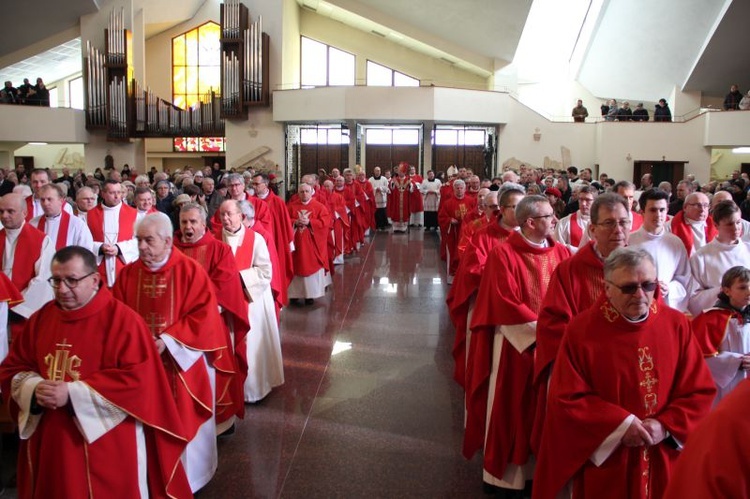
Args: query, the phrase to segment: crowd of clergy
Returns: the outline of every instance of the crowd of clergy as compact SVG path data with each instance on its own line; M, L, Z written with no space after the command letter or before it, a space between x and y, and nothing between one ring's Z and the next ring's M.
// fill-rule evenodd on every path
M453 350L455 364L454 379L465 389L464 455L468 460L480 452L483 460L483 486L485 493L506 498L604 497L613 498L750 497L746 438L733 430L746 431L750 388L746 379L750 364L750 223L744 220L730 188L706 195L689 178L679 183L679 211L669 216L671 193L644 182L640 189L627 180L604 185L575 178L567 216L557 210L561 194L551 181L544 193L521 184L517 172L507 171L495 191L479 191L476 202L461 202L467 197L459 175L452 181L454 202L442 201L455 238L442 231L450 272L455 269L447 303L456 334Z
M704 448L678 461L684 444L689 455L691 435L719 401L749 390L741 385L750 366L750 228L730 192L718 191L710 198L687 179L679 184L680 209L670 217L671 193L645 184L639 189L627 180L602 185L584 179L554 180L542 191L512 169L490 182L463 168L420 177L413 166L403 163L384 172L377 166L369 178L361 167L304 175L286 202L278 194L274 175L261 172L223 172L219 168L147 175L113 170L95 182L57 182L48 170L32 170L28 182L0 197L2 272L0 276L0 377L5 417L17 425L21 443L17 480L20 497L80 497L122 491L122 497L190 497L209 482L217 469L217 436L232 434L239 420L284 380L279 323L283 306L306 307L326 294L334 269L359 251L375 231L437 231L450 287L447 302L455 331L455 380L465 389L464 457L482 453L484 492L501 497L679 497L711 455ZM123 458L117 469L101 466L114 451ZM561 191L570 186L571 198L560 210ZM730 460L720 470L743 468Z

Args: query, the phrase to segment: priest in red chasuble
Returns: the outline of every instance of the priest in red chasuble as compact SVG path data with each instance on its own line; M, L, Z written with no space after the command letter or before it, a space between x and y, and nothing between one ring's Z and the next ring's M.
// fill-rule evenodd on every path
M328 201L327 206L333 219L333 224L331 237L328 244L329 252L329 258L333 265L339 265L344 263L344 254L346 246L346 239L349 228L349 218L347 212L346 203L342 195L338 192L334 191L334 183L330 180L326 180L323 184L324 189L328 194ZM343 188L343 179L341 182Z
M143 320L130 308L114 299L101 280L94 255L87 249L71 246L58 251L52 263L51 283L56 298L32 316L22 334L13 341L10 354L0 367L0 382L5 403L9 405L19 428L18 496L22 498L126 497L187 498L192 496L180 457L188 441L152 336Z
M708 414L716 392L713 380L686 317L657 299L658 284L654 259L643 249L620 248L611 253L604 265L605 290L595 304L570 322L562 341L550 382L547 413L534 482L533 497L551 499L567 488L574 497L641 498L662 498L681 448L701 420Z
M243 291L238 269L229 246L208 233L206 227L207 213L201 205L196 203L189 203L182 206L179 213L180 229L175 235L174 244L183 253L197 261L207 272L211 280L220 308L228 343L232 346L235 355L236 373L232 378L230 394L232 406L218 407L216 412L217 432L221 434L233 425L236 417L244 418L244 406L242 388L248 372L248 365L244 347L245 337L250 329L247 312L248 302Z
M535 410L535 399L533 387L533 363L537 319L553 270L571 254L565 246L554 242L551 236L556 220L553 209L545 196L533 195L521 199L514 212L521 231L512 233L504 243L494 248L489 255L478 293L471 324L472 338L470 346L474 363L471 376L467 381L468 415L464 446L465 456L470 457L484 443L484 481L489 485L517 491L525 488L533 473L533 461L530 448L531 429Z
M411 215L413 211L412 206L413 202L412 193L415 189L402 164L399 168L394 170L389 187L390 193L387 204L388 216L391 220L394 232L399 232L403 233L407 232Z
M441 233L441 239L444 241L446 252L448 283L452 283L459 263L458 244L460 237L463 218L476 209L477 199L466 196L466 186L464 181L460 180L456 180L453 184L453 194L450 198L441 200L441 204L438 214L438 221Z
M516 184L504 187L499 199L500 211L495 219L478 230L472 236L461 260L454 283L449 290L447 300L450 316L456 331L453 349L453 356L455 361L454 378L461 386L465 388L466 371L472 369L473 360L468 357L471 338L471 331L468 326L474 306L477 293L488 255L493 248L506 240L511 233L518 228L514 213L517 203L525 196L522 185Z
M216 426L214 414L233 404L229 395L234 365L233 356L218 308L218 303L208 274L196 261L173 249L172 225L168 216L162 213L147 215L139 224L136 231L138 241L139 259L122 270L114 290L114 296L127 304L143 317L156 340L189 443L182 458L192 491L197 491L211 479L217 467Z
M290 216L293 221L295 232L295 239L294 264L295 276L289 288L289 299L305 299L305 304L310 304L315 299L325 295L326 287L331 284L327 241L330 236L330 215L326 207L312 198L312 187L306 184L300 184L298 191L298 200L290 202L288 206Z
M344 181L344 187L342 193L347 205L349 211L350 223L350 247L347 253L357 251L364 242L364 236L367 223L365 215L365 205L366 203L365 194L360 185L354 179L354 173L352 169L346 168L343 173Z
M269 210L272 227L270 227L274 240L279 259L279 266L275 269L282 279L282 303L287 303L286 291L294 275L293 262L292 258L294 233L285 202L269 189L269 177L263 173L258 173L252 178L255 197L267 206Z
M615 249L627 246L630 230L630 221L628 215L628 206L625 199L613 193L606 193L596 198L591 208L591 218L589 229L592 240L585 245L571 258L561 263L552 274L542 306L537 325L537 342L534 367L539 399L535 421L533 448L537 451L542 432L546 402L547 386L552 370L552 365L557 355L564 331L572 319L592 306L604 290L604 261Z

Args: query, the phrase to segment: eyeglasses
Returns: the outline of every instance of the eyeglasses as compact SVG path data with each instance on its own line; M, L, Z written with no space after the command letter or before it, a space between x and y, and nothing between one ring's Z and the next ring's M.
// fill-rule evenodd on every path
M549 219L555 216L553 215L555 214L549 214L547 215L543 215L530 217L528 218L535 219Z
M709 209L710 205L711 204L705 203L688 203L685 205L690 206L700 207L702 209Z
M603 222L595 224L604 228L609 231L613 230L618 226L624 230L628 230L632 223L630 219L626 220L618 220L620 221L612 220L606 220Z
M80 278L67 277L63 278L54 277L50 277L47 281L54 289L58 289L63 282L69 289L75 289L81 281L92 275L96 274L98 272L92 272Z
M654 291L658 285L658 282L654 281L645 281L641 283L629 284L623 285L621 286L616 284L611 281L607 280L608 283L614 286L620 290L624 294L631 295L636 293L640 289L647 293Z

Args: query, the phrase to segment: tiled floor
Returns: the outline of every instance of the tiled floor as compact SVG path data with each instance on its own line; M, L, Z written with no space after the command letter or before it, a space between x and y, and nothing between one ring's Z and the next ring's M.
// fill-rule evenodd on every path
M337 268L332 292L309 307L291 306L282 314L282 337L286 382L260 403L249 407L234 436L219 441L219 470L210 484L196 496L201 499L259 498L465 498L482 497L480 460L466 461L460 455L463 415L461 390L451 378L453 366L450 352L453 336L444 301L446 292L444 267L438 256L438 235L419 230L407 235L380 233L355 256Z

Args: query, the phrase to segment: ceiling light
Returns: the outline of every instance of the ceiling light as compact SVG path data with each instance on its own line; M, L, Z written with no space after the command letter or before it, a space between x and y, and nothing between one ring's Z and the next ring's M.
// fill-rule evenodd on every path
M48 145L48 143L46 142L29 142L28 145L32 145L41 146Z
M732 149L732 153L737 154L750 154L750 147L738 147Z

